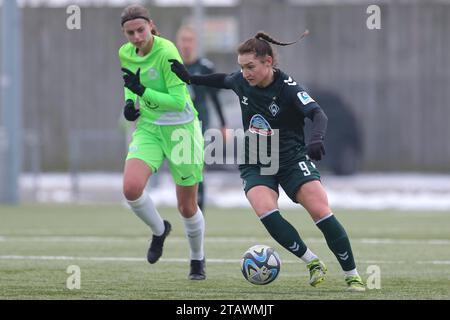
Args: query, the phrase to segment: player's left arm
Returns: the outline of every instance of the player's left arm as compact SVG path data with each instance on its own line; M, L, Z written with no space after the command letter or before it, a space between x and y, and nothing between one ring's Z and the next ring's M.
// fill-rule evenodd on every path
M321 160L323 155L325 155L324 141L327 127L328 119L326 115L320 106L309 95L303 88L297 87L296 97L294 99L294 103L298 109L299 108L302 113L312 121L311 137L307 145L307 152L309 157L313 160Z
M328 120L328 118L320 107L313 109L307 116L311 119L312 123L311 137L307 147L309 157L314 160L321 160L323 155L325 155L324 141Z

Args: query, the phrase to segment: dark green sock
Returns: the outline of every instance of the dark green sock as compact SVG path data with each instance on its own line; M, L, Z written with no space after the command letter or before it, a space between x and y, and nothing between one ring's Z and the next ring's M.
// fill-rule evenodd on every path
M325 237L327 243L329 247L336 257L341 266L344 271L348 271L356 268L356 267L351 247L349 239L344 228L339 222L333 214L327 218L317 223L317 227L321 230Z
M304 255L307 249L306 245L304 243L300 237L297 231L288 221L283 218L277 209L260 220L264 225L272 237L281 245L289 251L295 255L300 258Z
M197 202L199 207L203 214L205 214L204 209L204 186L203 182L200 182L198 186L198 195Z

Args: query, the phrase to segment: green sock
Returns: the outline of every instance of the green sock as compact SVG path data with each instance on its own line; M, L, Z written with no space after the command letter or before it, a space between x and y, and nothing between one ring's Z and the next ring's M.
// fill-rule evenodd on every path
M321 230L325 237L327 243L329 247L336 257L339 263L344 271L348 271L356 268L354 259L349 239L344 228L339 222L333 214L319 222L315 224Z
M278 210L265 214L261 219L261 221L264 225L272 237L281 245L286 249L295 255L300 258L304 255L307 249L305 244L300 237L297 231L288 221L283 218Z

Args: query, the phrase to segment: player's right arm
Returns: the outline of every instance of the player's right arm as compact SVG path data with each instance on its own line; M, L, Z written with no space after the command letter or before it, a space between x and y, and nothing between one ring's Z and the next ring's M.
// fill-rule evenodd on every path
M123 114L126 120L131 121L135 121L140 115L140 110L135 108L135 104L138 96L126 87L124 87L124 95L125 105L123 110ZM118 54L120 63L122 64L123 62L126 45L123 45L119 50Z
M123 110L123 114L126 120L131 121L135 121L140 115L140 110L135 108L135 103L137 96L127 88L125 88L124 93L125 101L125 105Z
M230 75L222 73L216 73L205 75L191 75L187 70L183 64L178 61L174 59L168 59L172 64L171 69L181 80L188 84L203 85L208 87L212 87L220 89L233 89Z

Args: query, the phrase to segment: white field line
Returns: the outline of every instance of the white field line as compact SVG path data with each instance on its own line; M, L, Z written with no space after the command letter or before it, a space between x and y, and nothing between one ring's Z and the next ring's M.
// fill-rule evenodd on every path
M71 261L86 261L109 262L146 262L146 258L132 257L98 257L54 256L33 256L11 255L0 255L0 260L43 260L52 261L56 260ZM407 261L393 261L371 260L359 261L359 263L370 264L400 264L411 263ZM227 263L238 264L241 260L233 259L207 259L207 263ZM431 261L414 261L418 264L428 264L445 265L450 264L450 260L433 260ZM160 262L179 263L187 263L189 260L185 258L161 258ZM282 263L285 264L302 263L300 260L283 260Z
M0 236L0 242L76 242L99 243L124 242L148 242L150 238L140 237L115 237L83 236ZM378 245L382 244L411 245L424 244L429 245L450 245L450 240L442 239L402 239L380 238L352 238L350 242L355 243ZM206 237L205 240L210 243L257 243L267 241L269 238L239 237ZM325 243L324 238L304 238L305 242L320 243ZM172 237L172 236L167 239L168 242L185 242L187 238L183 237Z

